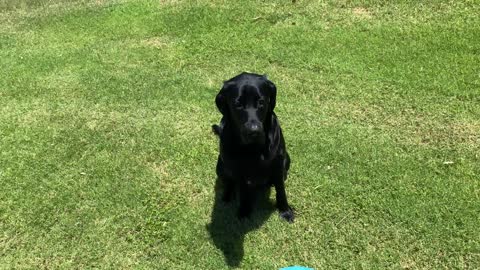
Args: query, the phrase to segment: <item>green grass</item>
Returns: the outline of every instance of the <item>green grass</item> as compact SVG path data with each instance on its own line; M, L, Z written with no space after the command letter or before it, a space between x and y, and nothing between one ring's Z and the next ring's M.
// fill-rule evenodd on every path
M240 1L109 0L89 1L2 1L0 8L0 269L78 268L129 269L221 269L238 266L245 269L274 269L290 265L303 265L323 269L480 269L480 1ZM291 225L280 220L270 204L264 205L249 222L239 223L234 217L234 208L215 203L215 168L218 141L210 132L210 125L221 119L213 100L222 82L242 71L266 73L278 86L277 110L293 162L286 189L297 214L297 222Z

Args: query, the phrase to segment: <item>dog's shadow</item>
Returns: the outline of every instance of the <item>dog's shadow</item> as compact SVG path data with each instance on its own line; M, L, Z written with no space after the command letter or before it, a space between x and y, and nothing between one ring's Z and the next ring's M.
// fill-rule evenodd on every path
M259 191L256 195L255 207L250 217L239 221L236 215L238 208L238 200L235 199L228 203L222 201L221 196L223 191L221 182L218 178L215 185L215 199L211 217L211 222L206 226L212 240L216 247L222 251L228 266L233 267L238 267L243 259L244 253L243 243L245 235L249 232L259 228L270 216L275 210L275 206L270 199L270 188Z

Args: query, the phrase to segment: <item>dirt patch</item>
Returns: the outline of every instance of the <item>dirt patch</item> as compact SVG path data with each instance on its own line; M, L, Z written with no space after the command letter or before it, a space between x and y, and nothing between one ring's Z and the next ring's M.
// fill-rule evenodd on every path
M160 176L165 177L169 176L169 174L167 168L167 164L164 160L163 162L148 162L147 165L155 174Z
M464 143L469 144L473 146L478 145L476 146L480 145L480 123L476 123L472 122L468 123L464 122L458 122L450 125L450 129L453 135L452 137L459 143Z
M152 37L141 41L141 44L148 47L160 48L167 47L169 44L170 43L163 38L161 37Z
M160 0L159 3L163 5L172 5L181 3L181 1L179 0Z
M361 7L355 7L357 8L353 8L352 12L356 17L368 19L372 18L372 13L365 8Z

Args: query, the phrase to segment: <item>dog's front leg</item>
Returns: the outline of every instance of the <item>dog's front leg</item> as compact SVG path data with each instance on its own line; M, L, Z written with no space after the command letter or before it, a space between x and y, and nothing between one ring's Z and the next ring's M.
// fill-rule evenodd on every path
M232 200L234 193L234 180L226 173L226 169L222 160L219 155L219 157L217 163L216 170L217 176L222 182L223 186L223 190L222 201L226 203L230 202Z
M294 213L291 207L289 206L286 195L284 183L284 176L281 174L274 178L274 185L276 192L276 199L277 207L279 210L280 217L291 223L294 221Z
M240 219L247 218L249 217L252 211L253 207L253 193L252 189L248 184L243 181L242 181L239 187L239 207L238 216Z

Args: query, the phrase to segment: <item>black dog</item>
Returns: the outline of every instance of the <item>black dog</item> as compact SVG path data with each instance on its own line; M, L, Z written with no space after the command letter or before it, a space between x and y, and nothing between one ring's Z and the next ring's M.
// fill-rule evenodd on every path
M253 200L255 191L263 187L275 186L277 207L282 218L290 222L294 221L294 213L287 200L284 184L290 164L290 158L286 150L284 138L274 110L276 101L276 86L264 76L250 73L243 73L225 82L215 101L219 110L223 115L220 125L212 125L213 132L220 137L220 151L216 169L217 175L224 183L223 201L228 202L232 199L236 188L239 192L240 205L238 214L239 218L248 217L253 209Z

